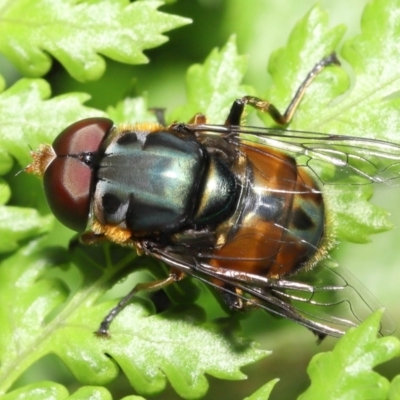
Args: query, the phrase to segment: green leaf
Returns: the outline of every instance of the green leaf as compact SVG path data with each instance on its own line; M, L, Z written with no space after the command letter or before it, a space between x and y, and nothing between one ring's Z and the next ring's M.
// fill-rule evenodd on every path
M6 173L12 167L12 156L24 167L30 162L29 147L37 148L40 143L51 143L56 136L63 129L71 123L86 117L105 115L100 111L83 106L82 103L89 97L84 94L69 94L50 99L50 89L48 83L42 80L36 80L22 79L7 90L0 94L1 121L0 128L0 173ZM0 211L0 233L2 237L0 245L0 253L16 250L18 241L39 235L50 231L54 220L53 216L42 217L37 210L28 208L1 206ZM3 204L7 202L10 196L9 188L2 179L0 189L0 203ZM31 206L32 200L38 196L28 190L24 193L25 199Z
M328 212L328 218L334 227L333 231L336 236L343 240L359 243L366 243L370 241L370 235L392 229L394 225L389 221L390 212L369 202L373 192L373 185L359 186L356 185L351 188L351 191L345 190L339 186L332 186L326 185L324 188L325 200Z
M16 370L24 371L30 363L37 361L42 355L39 345L49 333L43 323L44 319L53 309L61 304L67 297L66 289L59 280L47 279L43 275L57 265L64 264L66 260L65 251L59 249L55 251L49 250L37 251L38 244L34 242L27 247L20 250L14 255L4 260L0 265L0 322L2 326L2 334L0 338L0 356L1 360L0 377L0 391L2 395L14 380L10 376L20 373ZM18 369L15 363L19 364Z
M363 400L368 398L373 399L386 399L390 387L388 380L373 370L374 367L395 357L400 355L400 341L394 337L377 338L382 310L371 316L357 328L349 330L343 338L338 342L333 351L325 353L321 353L314 356L308 368L308 373L311 380L311 386L300 396L298 400L317 399L339 399Z
M54 217L49 215L44 217L39 214L37 210L28 208L9 206L0 206L0 235L1 239L0 244L0 254L10 252L19 248L18 242L23 240L41 235L50 231L53 225Z
M0 393L5 393L19 375L23 371L47 354L56 354L80 382L87 385L105 385L117 377L120 367L136 391L142 394L154 394L164 389L168 381L182 398L200 398L209 389L205 373L221 379L244 379L245 375L239 369L266 356L268 352L257 349L255 344L237 333L237 327L232 320L205 322L204 311L195 305L179 306L154 316L150 303L136 298L115 320L111 328L111 339L96 337L93 332L116 301L100 301L106 290L129 272L139 268L153 269L156 276L160 274L160 264L148 259L137 259L133 251L129 249L118 248L111 252L109 246L101 248L75 246L74 255L75 264L71 264L67 253L59 248L41 250L39 244L24 248L0 264L0 323L2 330L0 341ZM187 291L193 293L193 286ZM175 289L182 290L182 285Z
M375 0L366 5L361 22L361 34L347 41L344 45L341 53L353 70L355 75L354 82L351 89L341 101L325 109L316 123L328 132L380 139L400 143L398 133L400 129L400 124L398 116L399 99L389 97L398 91L400 82L400 76L398 72L398 64L400 60L400 49L395 44L400 36L400 21L392 16L397 11L400 5L399 0ZM360 199L369 199L368 187L364 187L364 194L352 203L351 207L345 205L340 201L338 205L338 217L335 224L341 237L355 241L366 241L369 234L383 231L391 228L392 224L385 219L387 213ZM356 211L345 218L341 211L345 208ZM349 226L350 220L352 225L351 229L345 230L346 225ZM362 230L364 234L358 235ZM373 213L369 212L374 209Z
M108 107L107 112L108 116L116 123L128 123L132 124L136 123L145 122L156 121L155 113L150 110L147 105L147 99L143 97L137 97L135 98L127 98L122 101L118 103L116 107Z
M392 381L390 386L388 398L390 400L400 400L400 375L397 375Z
M279 382L279 379L274 379L264 385L250 396L245 398L244 400L267 400L275 385L275 384Z
M6 83L2 75L0 75L0 91L3 91L6 86Z
M189 121L195 114L200 113L205 114L210 123L223 123L228 113L233 100L247 94L252 94L254 90L241 84L247 64L247 57L237 55L235 39L233 36L220 51L214 49L202 65L196 64L191 66L188 71L186 76L187 104L175 110L172 114L171 120Z
M310 84L290 127L294 129L341 134L357 137L368 137L400 142L397 133L400 129L398 116L399 100L386 98L398 90L399 84L398 64L400 60L400 51L392 40L400 35L400 20L391 17L400 5L399 0L375 0L366 7L362 21L362 33L346 42L341 53L355 73L354 83L349 90L349 81L343 69L336 66L328 67ZM274 83L266 97L283 111L290 101L296 89L316 62L336 49L343 34L343 26L329 29L327 16L317 5L297 25L290 36L287 46L272 54L269 67ZM370 185L342 185L334 186L324 185L324 192L332 228L338 238L355 242L367 242L371 234L391 229L392 225L387 219L388 213L369 203L372 192ZM329 172L318 170L317 175L322 176Z
M41 382L22 387L2 396L2 400L24 400L28 398L31 400L56 399L64 399L68 398L68 393L67 389L63 386L52 382Z
M49 85L46 81L37 79L22 79L7 90L0 94L1 123L0 128L0 148L7 151L24 167L30 162L29 147L37 148L40 143L52 143L53 139L67 126L71 123L90 116L104 116L101 111L89 108L81 104L89 98L86 94L73 93L49 99L51 94Z
M4 180L0 178L0 205L2 205L6 203L9 199L11 195L11 191L5 180Z
M113 398L111 394L106 388L100 387L96 387L86 386L88 387L84 387L80 388L76 391L70 396L67 398L70 400L96 399L103 400L112 400ZM136 399L140 400L140 398Z
M143 50L158 46L168 40L162 33L189 23L188 19L159 12L157 8L163 4L161 1L139 1L131 3L127 0L83 1L79 2L42 0L17 0L12 2L6 2L0 7L1 11L0 35L3 39L0 44L0 51L9 58L20 71L27 76L38 77L48 72L52 63L50 55L56 58L76 80L81 81L98 79L105 71L105 61L100 54L120 62L135 64L147 62L147 57L143 54Z
M272 102L282 113L289 104L297 89L316 63L336 50L345 32L345 28L342 24L330 29L329 25L328 14L317 5L298 22L292 31L285 47L272 53L268 66L268 70L272 77L274 83L265 94L265 98ZM314 121L334 97L342 93L348 88L348 80L346 74L341 69L334 66L326 68L312 83L307 89L306 94L294 116L291 128L304 130L313 125ZM266 116L265 120L271 124L271 118Z
M13 162L12 158L5 150L1 149L0 150L0 175L3 175L7 173L11 168L13 164Z
M3 400L23 400L29 398L29 400L57 399L62 400L66 399L73 400L93 399L104 400L112 400L112 396L108 390L102 387L98 387L88 386L77 389L70 397L67 389L63 386L52 382L41 382L22 387L2 397ZM122 400L144 400L142 397L136 396L127 396Z
M330 114L339 115L328 127L335 132L343 131L343 129L350 130L364 136L392 141L399 143L400 122L398 116L400 99L389 97L399 91L400 75L398 69L398 65L400 58L400 48L395 44L400 36L400 20L394 17L394 13L400 8L400 0L374 0L367 4L361 19L361 34L347 41L344 45L341 54L351 66L355 74L354 86L342 102L332 109ZM346 127L342 126L345 121Z

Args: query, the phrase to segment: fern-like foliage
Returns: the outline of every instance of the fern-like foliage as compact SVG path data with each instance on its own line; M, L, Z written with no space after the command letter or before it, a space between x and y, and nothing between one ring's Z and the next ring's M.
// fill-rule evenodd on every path
M0 45L0 51L7 56L24 75L35 77L44 75L49 69L52 63L50 55L57 59L75 79L81 81L97 79L104 73L105 65L102 55L120 62L136 64L149 61L142 51L163 44L167 39L162 33L188 23L188 19L160 12L156 9L163 3L159 1L131 2L124 0L89 1L82 2L42 0L19 0L17 1L3 1L1 7L0 35L3 39Z
M194 399L205 397L209 386L207 375L226 380L241 380L247 378L241 369L270 354L242 333L239 323L233 318L207 319L207 309L195 302L205 291L189 280L169 288L167 293L172 305L165 311L156 313L153 303L145 298L136 298L116 319L111 327L111 339L99 339L92 334L106 313L118 301L107 290L118 290L120 279L134 272L133 281L145 279L136 272L144 269L156 279L165 276L165 267L154 260L138 257L130 250L107 245L95 248L67 247L71 233L54 221L46 206L39 182L33 178L14 174L29 163L29 146L35 148L42 142L51 142L62 129L73 121L91 116L108 116L116 122L135 122L155 119L144 98L126 98L104 111L84 106L87 94L73 92L51 98L50 85L41 77L49 70L53 56L78 81L98 79L105 67L103 56L121 62L134 64L148 61L143 51L166 41L163 33L188 23L188 19L158 11L162 2L115 0L100 1L4 0L0 4L0 50L26 76L6 90L2 81L0 97L0 175L0 247L0 395L5 399L89 398L110 399L113 393L106 388L123 373L133 392L144 396L157 394L170 386L181 398ZM168 111L168 119L185 121L198 112L206 114L213 123L223 123L232 100L246 94L253 94L270 100L283 111L298 85L316 62L335 49L354 73L350 80L345 69L335 66L327 68L310 87L290 128L369 137L399 142L398 98L392 96L399 88L399 55L400 20L393 17L400 6L399 0L374 0L364 9L361 34L343 42L344 26L329 27L328 14L316 6L296 25L285 47L272 54L268 68L274 83L266 93L242 84L248 60L238 52L233 36L221 49L214 49L202 64L192 65L186 76L187 104ZM397 338L375 338L380 323L378 314L344 337L333 352L317 356L308 369L312 384L301 399L356 398L371 390L376 398L398 398L400 385L397 377L391 383L373 370L375 366L400 354ZM370 185L356 187L351 195L339 188L325 188L325 195L339 238L357 242L368 241L371 234L391 228L387 212L367 202L373 193ZM65 384L48 380L25 383L24 376L50 353L61 359L81 387L71 394ZM251 400L266 399L278 381L273 379L247 398ZM133 395L124 399L142 399Z

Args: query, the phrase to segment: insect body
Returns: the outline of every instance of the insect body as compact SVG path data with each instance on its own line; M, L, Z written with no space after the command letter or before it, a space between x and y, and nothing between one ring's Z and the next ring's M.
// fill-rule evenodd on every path
M91 243L106 239L122 245L132 246L141 254L145 253L166 262L171 268L171 274L164 280L138 285L105 318L96 333L107 336L110 323L136 292L143 289L158 289L183 278L188 273L219 288L229 308L237 309L258 306L303 324L321 336L327 335L340 336L347 327L356 325L372 310L358 289L335 272L323 267L312 268L321 260L332 245L326 222L325 203L319 183L312 175L311 160L331 164L371 182L388 181L398 176L400 147L383 142L311 133L270 130L239 126L245 105L250 105L271 115L278 123L285 124L289 122L307 87L317 73L329 64L336 63L335 55L331 55L316 65L297 92L283 116L270 103L247 96L234 102L225 125L208 125L204 116L198 113L189 124L173 124L167 127L154 123L115 126L111 120L100 118L82 120L68 127L57 137L52 146L42 145L33 155L33 162L26 170L44 176L44 187L50 207L58 219L72 229L82 233L81 241ZM309 161L302 168L296 161L297 155L307 155ZM360 303L365 310L357 313L353 302ZM314 277L322 280L317 285Z

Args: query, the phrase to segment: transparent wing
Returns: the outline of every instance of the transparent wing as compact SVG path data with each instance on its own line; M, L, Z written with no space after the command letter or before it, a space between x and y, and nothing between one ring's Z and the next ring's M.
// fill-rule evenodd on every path
M359 184L373 182L394 185L400 185L400 145L379 140L341 135L336 135L302 131L295 131L244 126L202 125L185 125L186 129L196 132L218 133L225 137L228 142L252 147L261 145L278 150L290 155L296 159L299 167L306 167L313 171L323 184ZM336 167L333 169L328 167L329 165Z
M213 284L215 279L229 284L221 289L243 298L247 302L261 307L270 312L292 320L305 326L321 335L341 336L347 329L358 325L367 317L381 306L375 298L349 273L343 270L327 268L322 262L310 271L302 271L284 279L273 279L244 272L246 268L239 271L214 267L208 262L215 257L213 250L199 252L193 251L190 256L187 248L180 251L172 247L167 249L153 249L152 255L198 279ZM400 182L400 145L378 140L338 135L243 126L199 125L181 124L178 128L196 135L217 135L224 138L231 146L248 146L267 154L269 149L278 150L295 158L298 166L312 171L323 184L347 185L352 184L383 183L397 186ZM382 321L381 334L387 334L394 331L394 324L387 314ZM311 192L315 190L304 184L298 191ZM304 242L304 238L291 237L294 241ZM237 265L241 261L236 254L234 261ZM241 289L242 293L238 292L233 288ZM265 246L270 239L266 238Z
M369 291L348 272L337 268L330 268L322 264L317 266L311 271L299 273L288 279L272 279L243 272L216 268L194 257L154 248L151 252L153 256L178 269L206 283L210 284L241 298L250 305L255 305L264 309L269 312L291 320L308 328L322 337L326 335L338 337L344 334L347 329L357 326L371 314L382 307ZM394 332L395 324L389 314L385 312L382 319L380 333L386 335ZM211 279L217 279L230 285L228 287L241 289L242 294L226 288L221 288L213 283Z

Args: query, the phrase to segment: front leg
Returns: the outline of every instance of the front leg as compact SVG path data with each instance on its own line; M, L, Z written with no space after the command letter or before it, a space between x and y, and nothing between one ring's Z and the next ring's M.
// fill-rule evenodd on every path
M249 105L255 108L259 111L269 114L277 124L282 125L286 125L290 123L308 87L320 72L326 67L333 64L340 65L340 63L335 53L333 53L319 61L308 74L297 90L287 108L283 114L272 104L268 101L252 96L245 96L239 99L235 100L231 107L230 112L225 122L225 126L240 126L245 106Z
M150 282L140 283L138 284L123 298L120 301L106 316L102 321L100 325L95 334L100 337L110 337L109 333L109 329L110 325L115 318L126 306L135 295L137 293L144 290L149 291L156 291L164 288L168 286L173 283L177 282L183 279L185 275L182 271L177 270L173 269L170 273L167 278Z

